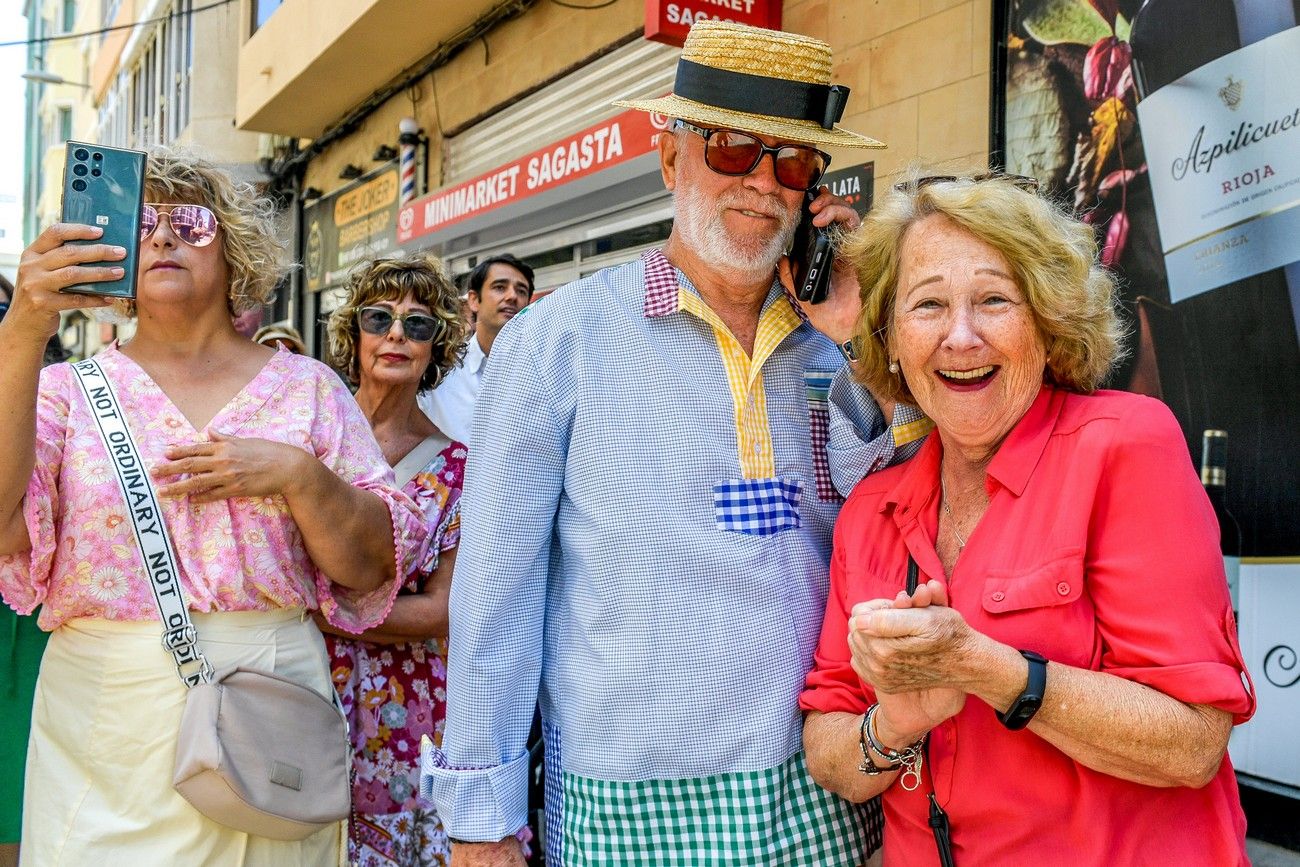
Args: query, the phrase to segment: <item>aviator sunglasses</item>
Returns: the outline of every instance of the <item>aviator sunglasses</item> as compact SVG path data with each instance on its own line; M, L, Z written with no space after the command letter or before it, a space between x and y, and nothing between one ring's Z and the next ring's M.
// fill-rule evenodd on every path
M219 223L213 211L202 205L181 204L169 205L162 203L145 203L142 209L140 235L141 242L145 241L156 229L163 214L167 216L171 230L180 240L191 246L200 248L208 245L214 240ZM168 210L160 211L160 207Z
M386 307L361 307L357 312L358 324L362 330L373 335L386 335L391 328L394 320L401 321L405 338L419 343L431 341L439 329L439 321L430 315L414 312L396 316Z
M677 125L704 138L705 142L704 159L707 166L716 173L731 176L743 176L752 172L767 153L773 155L774 173L779 184L789 189L803 191L815 188L829 166L831 158L828 154L808 146L795 144L767 145L751 134L725 128L705 129L678 119Z

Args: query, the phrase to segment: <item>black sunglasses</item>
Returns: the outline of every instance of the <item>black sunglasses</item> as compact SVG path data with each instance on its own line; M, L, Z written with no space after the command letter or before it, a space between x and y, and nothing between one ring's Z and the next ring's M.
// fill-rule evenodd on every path
M3 319L8 310L10 306L10 302L0 302L0 319Z
M788 144L769 146L752 134L724 128L706 129L678 119L677 126L699 135L705 139L704 161L710 169L720 174L731 176L744 176L755 170L765 154L772 154L775 178L783 186L792 190L806 191L816 187L832 160L828 154L806 145Z
M360 308L357 313L359 327L364 331L373 335L384 335L389 332L395 320L402 323L403 333L407 339L417 342L430 342L440 330L440 321L427 314L414 312L397 316L388 308L371 306Z
M894 190L901 192L914 192L924 187L940 183L963 182L979 183L989 181L1000 181L1009 183L1018 188L1031 193L1036 193L1040 186L1040 182L1036 177L1000 172L989 172L971 176L955 175L931 175L902 181L894 185Z

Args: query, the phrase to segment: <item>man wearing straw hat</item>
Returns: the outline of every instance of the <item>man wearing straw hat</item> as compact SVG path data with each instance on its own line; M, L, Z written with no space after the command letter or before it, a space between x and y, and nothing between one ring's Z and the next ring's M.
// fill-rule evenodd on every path
M805 195L826 169L825 147L880 147L879 142L836 127L848 89L830 86L830 46L806 37L705 20L694 25L682 52L673 96L621 104L679 119L659 143L663 176L675 199L676 222L665 247L572 284L515 318L497 337L478 412L462 507L464 528L452 590L447 724L441 749L426 750L422 783L452 838L456 865L521 865L513 834L525 821L528 760L525 745L535 701L540 699L546 746L546 849L550 865L749 864L818 867L859 866L880 842L876 805L855 806L815 786L804 764L797 701L819 635L827 589L832 528L844 489L917 445L926 423L908 406L895 409L892 429L873 400L852 382L837 343L852 334L857 288L851 273L837 273L831 300L801 312L776 277ZM857 215L825 190L811 206L817 224L856 228Z

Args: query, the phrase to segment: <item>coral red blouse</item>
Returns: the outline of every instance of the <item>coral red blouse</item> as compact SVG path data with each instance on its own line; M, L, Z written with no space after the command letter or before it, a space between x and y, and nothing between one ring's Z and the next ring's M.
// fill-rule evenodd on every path
M1221 560L1216 519L1190 462L1184 438L1168 408L1156 400L1116 391L1083 396L1045 387L989 465L986 482L990 503L947 582L950 601L976 630L1017 648L1034 650L1059 663L1105 672L1150 686L1184 702L1220 707L1242 723L1254 713L1255 699L1240 653ZM991 707L972 697L959 714L931 731L929 773L914 793L894 784L884 793L886 867L938 864L925 801L932 784L950 819L956 864L1245 865L1245 822L1230 761L1225 755L1216 778L1204 788L1156 788L1121 780L1080 765L1027 729L1012 733L999 724ZM913 461L864 478L845 504L836 526L827 617L800 707L807 711L863 713L875 695L853 672L846 638L848 613L858 601L892 597L904 587L908 551L919 564L922 579L946 580L933 545L938 521L941 442L933 435Z

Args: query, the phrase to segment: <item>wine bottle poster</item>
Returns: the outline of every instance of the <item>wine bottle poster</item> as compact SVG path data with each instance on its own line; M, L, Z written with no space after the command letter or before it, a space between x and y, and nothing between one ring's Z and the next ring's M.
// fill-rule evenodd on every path
M1193 463L1206 428L1228 431L1227 504L1242 526L1243 557L1297 557L1300 550L1300 246L1300 0L995 0L995 39L1000 40L995 90L994 158L1009 171L1039 177L1047 191L1095 227L1105 263L1118 274L1132 352L1114 371L1107 386L1156 396L1168 403L1184 430Z
M1292 27L1202 66L1139 100L1137 110L1148 160L1171 299L1177 301L1259 273L1286 266L1300 258L1300 27Z

